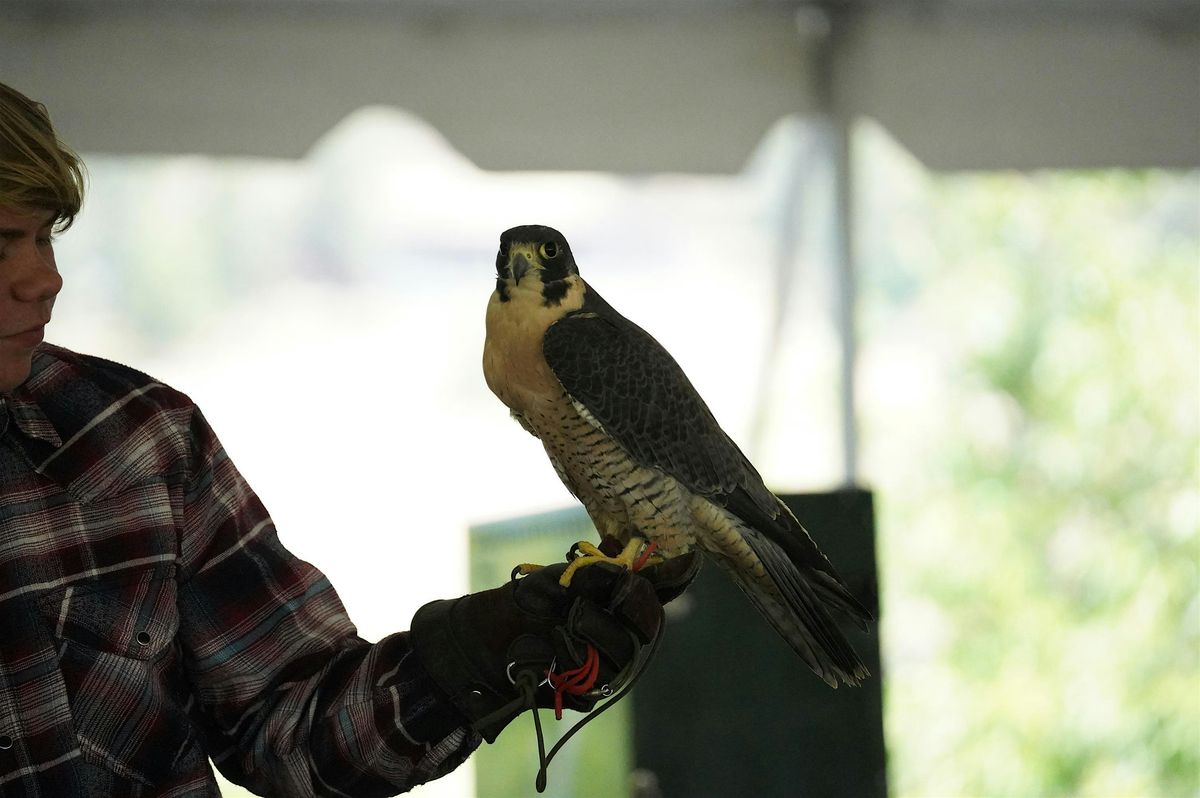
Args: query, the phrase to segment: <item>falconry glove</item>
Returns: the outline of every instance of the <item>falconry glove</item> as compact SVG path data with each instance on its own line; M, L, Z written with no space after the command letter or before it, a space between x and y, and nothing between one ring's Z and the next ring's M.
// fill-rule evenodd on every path
M520 712L535 707L590 711L600 699L620 689L643 666L663 624L662 604L680 594L699 568L699 558L692 553L634 572L602 562L579 570L566 588L558 582L568 563L554 564L514 578L503 587L427 604L418 610L411 625L412 642L418 657L438 686L489 744Z

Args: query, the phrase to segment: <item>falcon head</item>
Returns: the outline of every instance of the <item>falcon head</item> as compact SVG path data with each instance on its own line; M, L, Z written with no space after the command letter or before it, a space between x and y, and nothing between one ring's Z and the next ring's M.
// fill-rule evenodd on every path
M553 228L540 225L526 225L512 228L501 234L496 264L497 274L496 290L501 301L507 302L517 293L536 292L544 306L558 305L568 293L579 286L578 270L568 243L563 235Z

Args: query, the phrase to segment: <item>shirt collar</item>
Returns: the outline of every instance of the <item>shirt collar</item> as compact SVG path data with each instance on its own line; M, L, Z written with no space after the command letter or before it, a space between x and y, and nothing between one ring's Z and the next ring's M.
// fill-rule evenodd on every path
M6 415L24 435L42 441L57 449L62 446L62 441L57 431L40 407L34 400L23 395L22 389L18 388L11 394L0 396L0 414ZM0 419L0 434L3 434L8 418Z

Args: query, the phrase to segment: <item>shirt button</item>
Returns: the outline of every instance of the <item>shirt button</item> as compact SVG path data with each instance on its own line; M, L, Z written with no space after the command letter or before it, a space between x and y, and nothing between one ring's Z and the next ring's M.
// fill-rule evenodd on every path
M8 735L0 735L0 750L7 750L12 748L14 742L12 737Z
M141 646L147 646L151 641L151 635L146 631L144 630L137 633L135 638L137 643Z

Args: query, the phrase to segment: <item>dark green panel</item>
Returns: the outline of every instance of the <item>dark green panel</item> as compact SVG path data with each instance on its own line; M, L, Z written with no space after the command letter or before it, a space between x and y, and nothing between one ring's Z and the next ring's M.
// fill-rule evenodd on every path
M879 647L875 624L866 635L847 622L842 628L873 674L862 687L831 689L815 676L756 612L742 594L718 568L708 563L684 598L669 607L667 630L659 653L632 694L635 762L644 787L638 798L728 798L733 795L760 798L872 798L886 796ZM823 494L792 495L783 497L860 599L878 618L872 495L859 489Z

